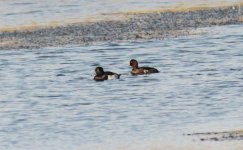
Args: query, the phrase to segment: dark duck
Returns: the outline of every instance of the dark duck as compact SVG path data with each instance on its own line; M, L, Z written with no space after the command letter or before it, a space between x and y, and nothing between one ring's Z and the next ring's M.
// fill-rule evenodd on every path
M158 73L159 72L156 68L148 67L138 67L138 63L137 60L133 59L131 60L130 61L130 66L132 66L132 69L131 74L135 75L144 74Z
M94 80L99 81L101 81L113 79L119 79L121 75L122 74L118 74L113 72L108 71L104 71L102 67L96 67L95 71L96 73L95 78L94 76Z

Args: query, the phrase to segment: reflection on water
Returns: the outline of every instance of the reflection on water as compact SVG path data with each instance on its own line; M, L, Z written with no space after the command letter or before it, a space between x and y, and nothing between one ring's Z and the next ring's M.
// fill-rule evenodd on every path
M34 50L0 50L0 91L1 95L0 104L0 149L44 149L59 150L82 149L83 144L93 146L99 143L107 143L131 142L133 138L139 143L139 139L147 142L151 139L171 139L171 134L179 138L184 133L229 129L237 129L242 127L243 107L243 69L242 65L243 59L243 38L242 25L209 28L210 35L195 36L161 41L150 41L127 43L116 43L83 47L75 46ZM136 58L143 65L153 66L159 69L161 73L143 76L130 76L129 62L130 58ZM105 70L110 70L122 74L121 79L102 82L96 82L92 80L95 67L99 65L103 66Z
M146 0L107 0L103 1L95 0L90 1L84 0L50 0L52 1L44 0L40 1L36 0L26 0L22 1L16 0L7 1L3 0L0 0L0 29L20 28L21 27L25 29L30 26L32 28L43 25L55 26L69 23L73 23L82 21L99 20L101 16L97 17L97 15L122 12L133 11L145 10L158 9L162 8L164 9L173 8L177 8L183 6L200 6L220 4L220 5L237 3L243 0L234 1L230 0L211 0L207 1L199 0L160 0L150 0L149 2ZM107 16L104 18L108 19L112 16ZM117 16L112 19L115 19L119 16Z

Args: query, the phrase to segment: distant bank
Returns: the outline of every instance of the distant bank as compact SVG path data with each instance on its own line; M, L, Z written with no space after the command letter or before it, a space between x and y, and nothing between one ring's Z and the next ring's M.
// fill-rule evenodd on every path
M238 24L243 21L241 5L234 5L219 7L203 7L181 8L170 10L162 10L131 12L124 14L113 14L112 19L90 22L90 21L71 24L63 26L42 27L38 28L7 31L0 31L0 49L10 49L33 48L49 47L56 46L71 45L75 44L82 45L106 42L127 41L154 39L161 39L196 34L195 29L202 27L208 27L216 25L221 25ZM121 15L123 19L115 19L117 15Z

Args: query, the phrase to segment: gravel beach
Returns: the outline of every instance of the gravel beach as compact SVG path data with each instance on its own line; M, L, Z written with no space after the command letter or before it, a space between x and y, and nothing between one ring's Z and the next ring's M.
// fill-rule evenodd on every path
M126 19L118 20L105 20L93 22L85 22L72 24L63 26L53 27L38 28L30 30L2 31L0 31L0 49L10 49L33 48L37 48L59 46L77 44L82 45L106 42L127 41L170 38L194 34L198 34L195 29L203 27L208 27L218 25L238 24L242 22L241 11L238 6L228 6L226 7L221 7L205 8L194 10L164 11L155 11L123 14Z

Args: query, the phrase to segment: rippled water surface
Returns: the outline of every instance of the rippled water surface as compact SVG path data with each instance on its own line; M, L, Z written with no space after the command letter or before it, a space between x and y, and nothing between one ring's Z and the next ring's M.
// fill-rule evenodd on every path
M217 131L223 129L237 129L243 127L243 64L243 34L242 25L234 25L203 29L209 32L204 35L157 41L148 41L124 43L115 43L92 46L73 46L32 50L0 50L0 91L1 95L0 104L0 149L29 149L72 150L82 149L84 145L124 142L130 139L141 139L145 140L158 137L163 139L172 134L180 136L184 133L203 131ZM142 67L144 65L156 67L161 72L157 74L134 76L130 75L129 59L136 58ZM95 66L103 66L105 70L109 70L122 74L121 79L102 82L96 82L92 80Z
M242 2L242 0L207 0L209 1L201 0L148 0L106 0L104 1L98 0L42 0L0 0L0 30L12 28L16 28L18 29L24 26L31 26L33 27L41 25L60 25L72 22L95 20L102 18L101 16L97 17L97 15L113 13L117 13L131 11L145 10L165 8L165 9L178 7L185 6L196 6L215 5L232 4ZM109 16L105 18L112 17Z

